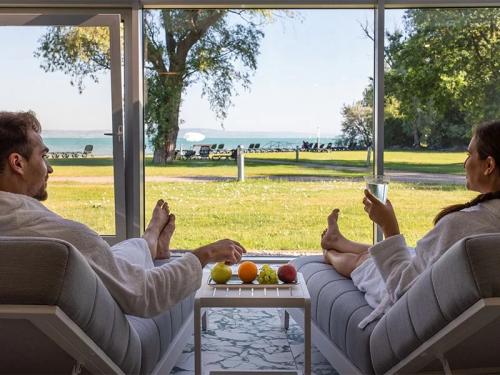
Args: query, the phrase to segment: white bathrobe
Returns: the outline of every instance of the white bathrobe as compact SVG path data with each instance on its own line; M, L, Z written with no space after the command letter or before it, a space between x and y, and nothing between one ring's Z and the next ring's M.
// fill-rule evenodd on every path
M51 211L38 201L27 196L0 191L0 236L24 236L58 238L68 242L81 252L125 313L145 317L150 317L160 314L197 290L201 286L202 270L201 263L195 255L188 253L159 267L153 267L151 257L146 242L142 239L129 240L116 245L112 249L99 235L81 223L65 219Z
M494 199L463 210L446 215L421 239L417 243L415 249L409 248L406 243L403 235L392 236L372 246L369 250L371 256L353 271L352 276L353 281L360 291L365 292L365 298L374 311L359 324L361 329L384 313L409 289L422 273L434 263L456 242L468 236L479 234L500 232L500 199Z

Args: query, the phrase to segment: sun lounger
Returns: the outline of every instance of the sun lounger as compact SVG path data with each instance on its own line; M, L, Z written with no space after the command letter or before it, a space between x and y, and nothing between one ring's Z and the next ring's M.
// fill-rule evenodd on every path
M232 159L236 160L237 150L235 149L232 150L224 153L220 153L212 155L211 159L214 160L220 160L224 159L227 160Z
M71 158L88 157L92 157L94 156L93 151L93 145L86 145L83 151L82 152L74 151L60 151L50 152L47 154L49 158L54 159L64 159Z
M293 262L304 277L311 297L312 325L312 341L340 374L411 374L428 372L449 374L454 373L471 373L480 374L500 372L500 358L498 351L500 330L500 234L487 234L470 237L456 243L429 269L422 274L411 288L380 320L372 322L362 331L357 324L372 311L361 292L353 285L352 281L340 275L328 264L324 263L323 256L309 256L297 258ZM299 309L291 309L290 313L296 322L304 322Z
M91 156L92 157L94 156L93 151L93 145L86 145L83 152L81 154L82 157L87 157Z
M198 157L202 159L208 159L211 152L211 147L208 145L202 145L199 150L199 152Z

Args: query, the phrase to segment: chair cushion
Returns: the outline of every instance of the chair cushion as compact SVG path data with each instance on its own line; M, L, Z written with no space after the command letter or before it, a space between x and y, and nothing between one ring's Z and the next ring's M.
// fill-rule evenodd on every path
M343 351L347 358L364 373L368 374L373 373L373 368L370 355L370 336L377 322L372 322L363 330L357 327L361 320L371 313L372 309L366 302L364 295L354 285L351 280L344 277L337 273L332 266L324 262L323 256L303 256L292 261L298 271L302 273L307 285L311 298L311 316L314 324L326 334L339 349Z
M162 356L166 351L182 326L193 312L194 300L194 294L193 294L164 313L151 319L146 319L134 316L127 316L128 320L138 335L141 342L142 351L141 368L141 373L146 374L151 373Z
M500 263L500 234L487 234L467 238L456 243L430 268L423 273L409 290L382 318L374 329L371 339L371 354L376 373L383 373L387 371L411 353L449 323L482 298L500 297L500 275L498 271ZM484 356L478 359L481 351L472 350L467 353L468 363L464 364L460 358L461 365L473 367L485 363ZM483 344L490 338L487 330L479 340ZM450 362L455 358L449 357Z
M74 322L126 373L139 373L141 349L139 338L106 288L88 264L84 257L69 243L59 240L47 238L0 237L0 304L57 305Z

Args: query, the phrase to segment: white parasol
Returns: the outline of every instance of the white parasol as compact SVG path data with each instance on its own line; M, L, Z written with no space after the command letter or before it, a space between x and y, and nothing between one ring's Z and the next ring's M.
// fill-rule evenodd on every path
M205 139L205 135L201 133L197 132L187 132L186 134L185 132L184 138L189 142L199 142Z

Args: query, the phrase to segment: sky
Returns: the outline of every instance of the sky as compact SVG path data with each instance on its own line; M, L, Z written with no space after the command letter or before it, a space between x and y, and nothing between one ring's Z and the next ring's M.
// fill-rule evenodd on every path
M228 131L285 132L297 132L317 134L318 130L324 135L340 135L342 106L359 100L373 73L373 42L363 34L361 25L366 23L373 29L373 10L296 10L292 18L282 17L263 28L265 36L261 44L257 70L251 80L250 91L238 90L239 95L233 98L233 104L224 123L224 129ZM2 46L2 57L0 61L0 101L4 110L35 110L45 130L99 130L107 131L111 130L111 99L109 73L103 74L98 85L88 81L84 93L79 95L77 88L70 85L70 78L60 72L45 73L39 66L40 62L33 54L45 29L40 27L0 27L0 42ZM182 128L200 128L221 129L220 123L210 109L207 100L201 97L201 85L194 85L186 92L181 110ZM392 10L386 12L386 22L389 31L401 24L402 11Z

